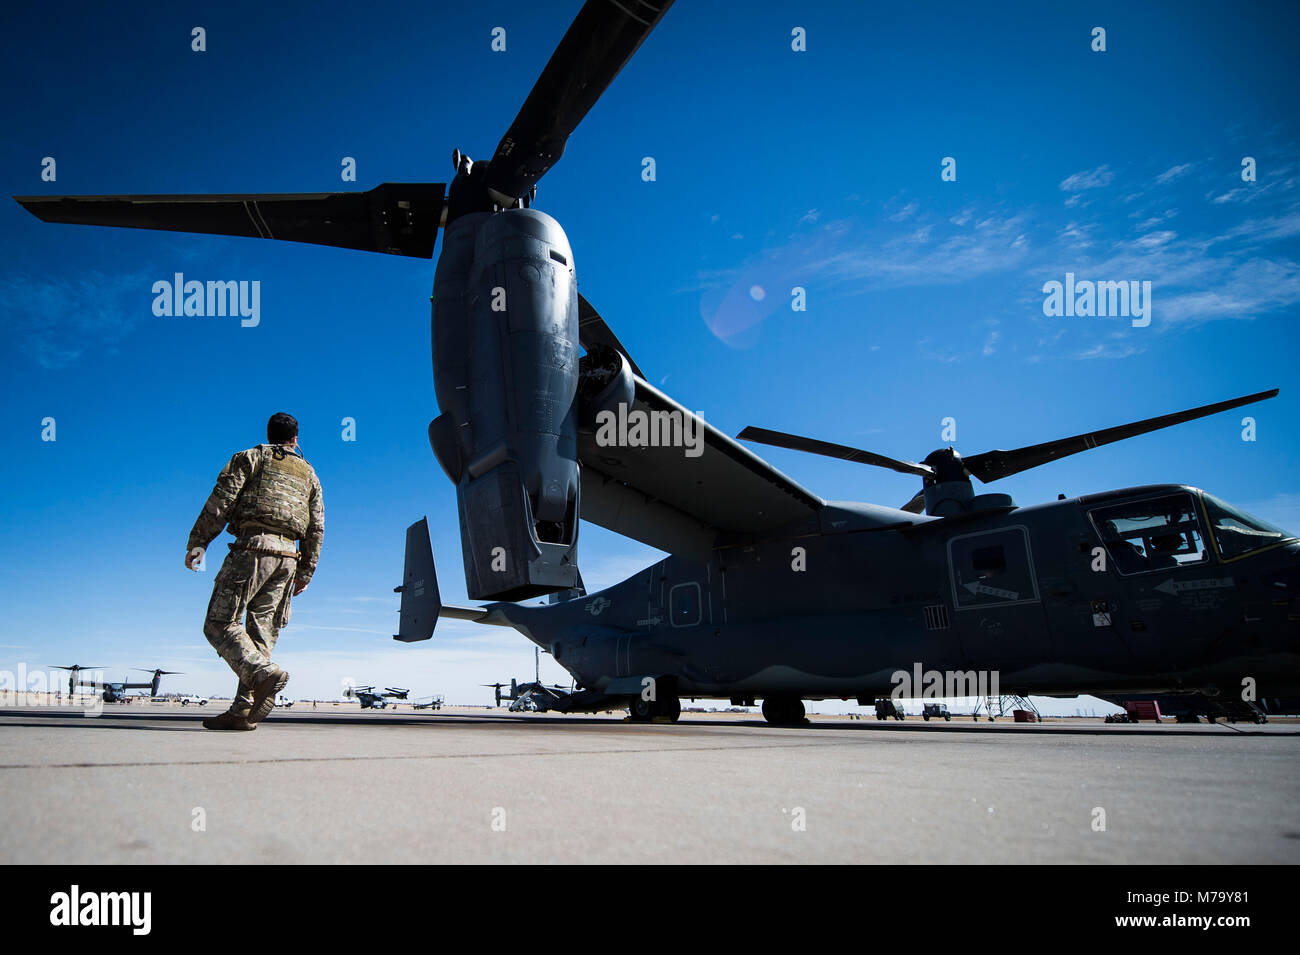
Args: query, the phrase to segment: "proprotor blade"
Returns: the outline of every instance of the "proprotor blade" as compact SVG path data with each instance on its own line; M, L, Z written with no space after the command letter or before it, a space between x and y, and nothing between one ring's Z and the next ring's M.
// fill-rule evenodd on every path
M919 514L924 512L925 506L925 492L922 490L916 494L899 509L907 512Z
M298 194L223 194L92 196L22 196L14 198L29 212L46 222L94 225L278 239L417 257L431 258L443 212L445 185L438 183L386 183L365 192Z
M567 31L490 161L486 184L495 200L506 206L525 195L563 154L567 139L670 7L673 0L588 0Z
M1119 426L1013 450L993 450L962 459L968 473L987 483L1086 450L1274 397L1280 392L1277 388L1267 391Z
M924 464L894 459L868 451L777 431L748 426L737 437L744 440L860 463L868 464L899 472L924 477L933 475L933 469Z
M596 310L583 295L579 292L579 338L583 347L589 350L595 345L604 345L617 351L627 360L632 371L642 379L646 378L634 360Z

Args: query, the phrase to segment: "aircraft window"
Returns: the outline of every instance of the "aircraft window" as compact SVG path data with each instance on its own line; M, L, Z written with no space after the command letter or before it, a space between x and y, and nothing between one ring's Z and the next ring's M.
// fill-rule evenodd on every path
M1112 564L1121 575L1176 569L1182 566L1204 562L1208 557L1202 527L1191 494L1179 494L1109 506L1091 510L1091 518L1107 549Z
M675 585L670 592L670 611L672 624L676 627L696 626L701 620L701 592L699 583L691 583Z
M950 540L949 547L955 607L959 610L1013 604L1037 600L1038 596L1028 548L1028 542L1025 530L1018 526L999 530L961 535Z
M1204 500L1212 531L1221 556L1225 558L1236 557L1293 537L1281 529L1248 514L1207 493L1203 493Z

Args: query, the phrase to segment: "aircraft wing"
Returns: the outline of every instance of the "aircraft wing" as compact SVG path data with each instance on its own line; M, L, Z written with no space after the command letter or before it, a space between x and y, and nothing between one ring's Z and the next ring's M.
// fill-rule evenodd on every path
M815 515L825 502L738 443L637 376L635 380L635 400L626 417L631 423L634 414L679 413L690 422L692 438L702 429L702 453L690 457L682 446L635 447L627 445L600 446L596 433L579 433L578 453L582 468L581 517L622 535L669 552L686 553L710 550L720 535L758 535Z

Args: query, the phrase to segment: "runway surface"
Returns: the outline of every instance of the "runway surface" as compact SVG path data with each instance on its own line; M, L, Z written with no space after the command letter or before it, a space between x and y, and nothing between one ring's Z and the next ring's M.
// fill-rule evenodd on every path
M107 708L94 719L73 708L0 709L0 863L331 863L778 862L909 863L1300 863L1300 725L1124 725L824 720L799 728L772 728L757 717L684 716L677 725L633 725L614 717L515 715L491 711L422 713L277 711L254 733L204 732L197 721L221 708Z

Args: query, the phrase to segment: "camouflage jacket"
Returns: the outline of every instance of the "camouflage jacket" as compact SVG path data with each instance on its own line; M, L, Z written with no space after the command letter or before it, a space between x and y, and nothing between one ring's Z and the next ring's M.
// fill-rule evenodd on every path
M264 444L235 454L219 475L214 488L190 532L187 549L205 548L227 527L237 537L256 532L255 527L302 540L296 575L300 582L308 582L316 569L323 538L323 505L321 485L313 469L297 452L280 445Z

